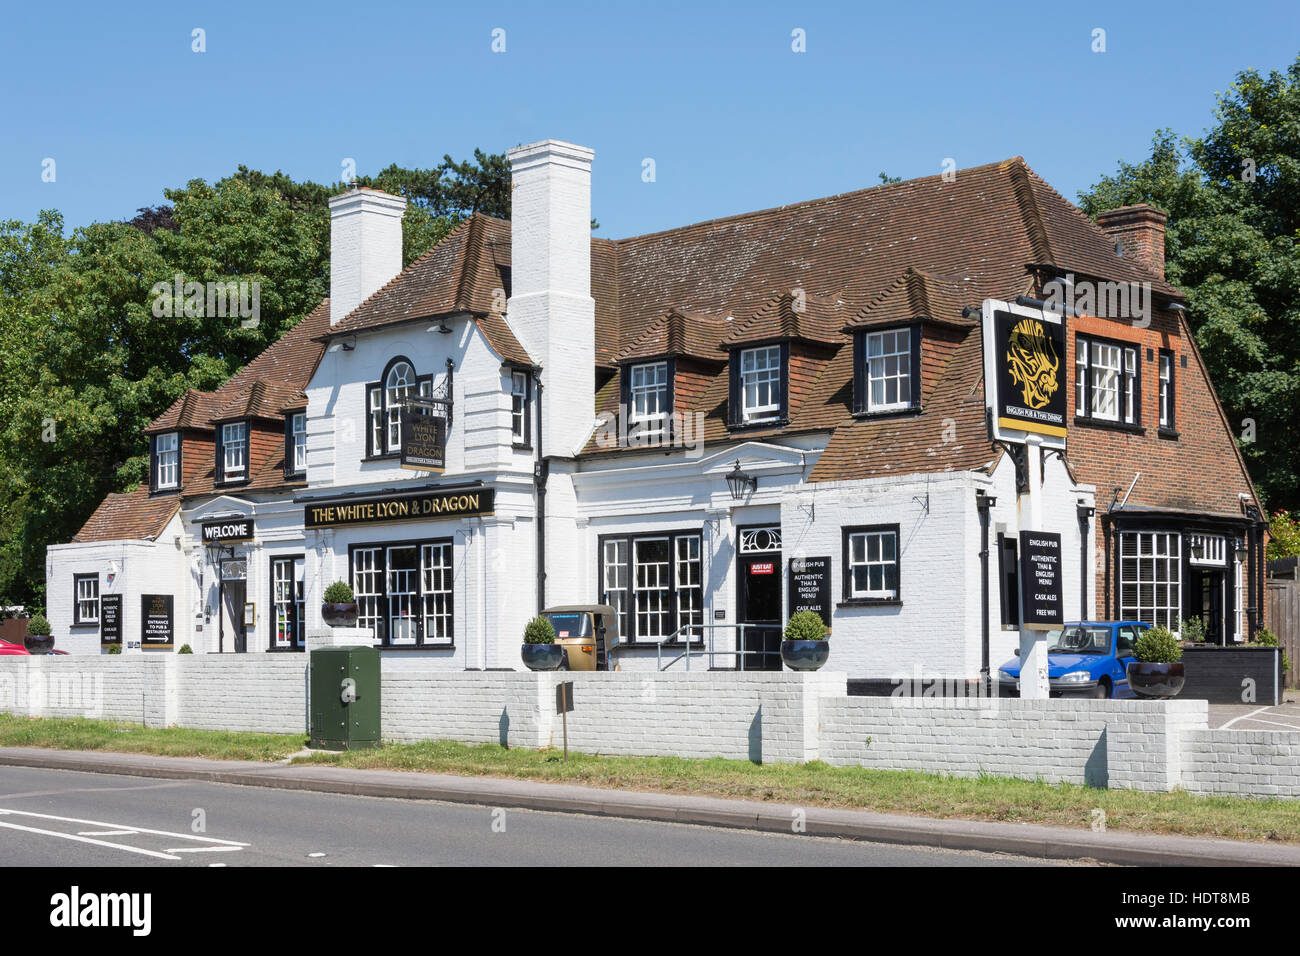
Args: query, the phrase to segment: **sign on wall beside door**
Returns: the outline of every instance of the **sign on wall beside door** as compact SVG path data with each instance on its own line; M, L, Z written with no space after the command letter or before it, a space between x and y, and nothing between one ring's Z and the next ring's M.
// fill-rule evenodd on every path
M141 621L141 641L144 646L151 647L170 646L173 642L173 595L144 594L140 597L142 602Z
M105 594L100 597L100 624L101 644L113 644L122 642L122 594Z

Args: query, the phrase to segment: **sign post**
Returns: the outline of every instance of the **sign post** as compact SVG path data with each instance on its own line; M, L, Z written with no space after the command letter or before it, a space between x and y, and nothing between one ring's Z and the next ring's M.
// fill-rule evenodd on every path
M1020 697L1040 700L1049 696L1046 632L1062 624L1061 543L1059 535L1042 531L1043 450L1065 450L1067 427L1066 379L1066 329L1063 315L1049 310L986 298L982 306L982 324L985 393L991 439L1006 446L1019 445L1023 448L1023 481L1018 477L1017 506L1021 553L1020 571L1021 625L1019 636Z
M562 681L556 687L556 703L557 713L562 715L564 758L567 763L567 713L573 710L573 681Z

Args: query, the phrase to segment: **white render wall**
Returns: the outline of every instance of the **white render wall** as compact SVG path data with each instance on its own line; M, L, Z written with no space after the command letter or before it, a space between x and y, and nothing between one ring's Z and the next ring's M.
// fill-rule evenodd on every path
M336 324L366 299L398 274L402 268L402 221L406 204L405 199L375 190L355 189L330 198L328 203L331 217L331 283L331 324Z

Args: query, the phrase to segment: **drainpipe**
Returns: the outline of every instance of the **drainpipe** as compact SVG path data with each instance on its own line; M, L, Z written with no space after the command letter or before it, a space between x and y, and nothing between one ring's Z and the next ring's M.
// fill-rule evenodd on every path
M1082 502L1077 505L1077 511L1080 530L1080 567L1081 571L1080 594L1080 621L1085 621L1091 619L1091 615L1087 612L1088 598L1088 560L1090 521L1096 510Z
M537 614L540 615L545 606L546 560L545 535L545 506L546 488L549 466L543 455L543 434L542 397L543 387L539 373L535 372L536 396L535 402L536 416L536 458L534 476L536 492L536 574Z
M1111 566L1112 554L1115 543L1115 537L1112 519L1108 515L1103 521L1102 531L1106 546L1105 550L1106 556L1104 574L1105 602L1105 620L1111 620Z
M1257 620L1258 616L1257 581L1260 576L1259 552L1261 544L1259 533L1260 524L1256 522L1249 526L1250 571L1248 575L1247 588L1248 602L1247 606L1248 632L1247 640L1252 643L1255 639L1258 625Z
M976 501L981 528L981 549L979 553L981 570L981 666L980 673L983 690L987 691L991 690L990 671L990 662L989 591L990 583L989 560L989 535L990 507L996 504L996 498L988 497L982 489L976 492Z

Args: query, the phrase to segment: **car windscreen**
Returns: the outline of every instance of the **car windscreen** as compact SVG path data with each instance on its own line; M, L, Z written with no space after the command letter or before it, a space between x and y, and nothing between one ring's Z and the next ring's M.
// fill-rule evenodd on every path
M1049 653L1090 654L1108 654L1110 650L1110 629L1102 627L1068 627L1063 630L1057 643L1049 648Z
M551 613L545 615L551 622L555 630L557 639L562 639L588 637L591 633L591 620L590 615L583 613Z

